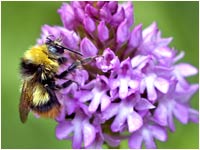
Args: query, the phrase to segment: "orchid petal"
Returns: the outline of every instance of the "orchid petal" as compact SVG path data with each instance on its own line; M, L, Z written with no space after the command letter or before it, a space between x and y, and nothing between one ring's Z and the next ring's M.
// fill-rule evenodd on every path
M56 137L61 140L62 139L63 139L67 138L69 134L73 131L73 127L71 123L67 121L62 121L64 122L61 122L57 125L56 130Z
M158 78L155 79L154 84L157 89L166 94L168 91L169 87L169 83L166 79L158 77Z
M128 128L129 132L133 132L137 130L143 125L143 121L140 115L134 111L133 112L129 114L127 118Z
M96 133L95 129L92 125L87 122L86 121L83 125L83 138L85 147L89 146L94 140L96 135Z
M86 57L95 56L96 56L96 55L98 51L96 47L88 38L84 38L81 42L80 46L82 54Z

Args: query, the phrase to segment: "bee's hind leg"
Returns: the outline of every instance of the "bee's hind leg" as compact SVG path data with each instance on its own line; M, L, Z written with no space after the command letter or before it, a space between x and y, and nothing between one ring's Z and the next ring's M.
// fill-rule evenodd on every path
M78 87L80 86L78 82L71 80L69 80L65 82L60 85L55 85L55 89L60 90L58 89L63 89L69 87L72 83L76 83Z

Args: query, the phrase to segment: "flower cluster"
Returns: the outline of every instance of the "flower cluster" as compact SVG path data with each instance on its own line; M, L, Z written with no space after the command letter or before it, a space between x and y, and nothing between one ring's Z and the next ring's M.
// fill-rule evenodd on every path
M186 124L190 121L198 123L198 112L190 107L189 102L192 96L198 89L198 84L191 84L184 78L197 74L198 70L190 64L184 63L177 63L184 55L184 53L177 54L176 50L168 46L173 38L162 38L161 33L155 22L145 29L142 29L142 24L137 25L131 30L134 23L133 11L133 7L131 2L120 4L114 1L108 2L99 1L101 2L71 2L70 4L64 3L58 11L64 27L43 25L41 37L38 41L39 44L43 43L48 35L53 35L57 38L62 37L62 43L67 47L79 51L83 54L82 58L71 53L65 55L68 59L67 63L61 66L60 71L64 70L72 63L78 59L82 59L90 57L94 59L93 60L77 69L67 77L79 83L73 85L56 93L62 106L62 113L55 119L58 123L56 130L56 138L62 139L72 140L72 148L101 148L104 142L110 146L115 147L119 146L121 140L128 139L129 148L141 148L143 142L146 148L156 148L154 140L167 141L167 128L175 132L174 117L182 123ZM59 80L56 82L60 84L65 81Z

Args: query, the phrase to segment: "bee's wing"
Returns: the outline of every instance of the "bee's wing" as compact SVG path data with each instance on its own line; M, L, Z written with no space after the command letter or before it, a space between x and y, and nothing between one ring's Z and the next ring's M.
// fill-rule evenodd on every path
M26 84L29 84L25 81L22 86L20 101L19 108L20 119L22 123L25 123L27 119L28 115L30 111L30 106L29 104L32 99L31 90L29 89L30 87Z

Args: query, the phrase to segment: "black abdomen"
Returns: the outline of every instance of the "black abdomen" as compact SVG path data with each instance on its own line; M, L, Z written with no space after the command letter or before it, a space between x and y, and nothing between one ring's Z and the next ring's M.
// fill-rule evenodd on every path
M39 70L40 66L29 62L22 59L20 66L20 70L22 75L27 76L28 76L32 75L40 70L40 68Z

